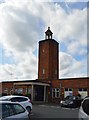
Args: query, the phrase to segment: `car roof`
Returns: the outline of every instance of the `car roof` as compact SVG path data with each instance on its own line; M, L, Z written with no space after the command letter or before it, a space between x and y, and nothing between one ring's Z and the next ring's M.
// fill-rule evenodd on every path
M8 101L0 101L0 104L5 103L16 104L17 104L19 103Z
M15 95L9 95L1 97L0 98L1 99L8 99L18 97L28 98L28 97Z

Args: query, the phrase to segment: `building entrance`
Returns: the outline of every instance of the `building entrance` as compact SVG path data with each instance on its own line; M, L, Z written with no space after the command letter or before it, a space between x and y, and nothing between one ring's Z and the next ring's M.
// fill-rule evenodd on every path
M44 87L42 86L35 86L35 101L44 101Z

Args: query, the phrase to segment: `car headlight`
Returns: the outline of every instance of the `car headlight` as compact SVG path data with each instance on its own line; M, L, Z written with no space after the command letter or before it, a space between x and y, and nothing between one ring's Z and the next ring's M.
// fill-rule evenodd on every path
M61 105L63 102L64 101L60 101Z

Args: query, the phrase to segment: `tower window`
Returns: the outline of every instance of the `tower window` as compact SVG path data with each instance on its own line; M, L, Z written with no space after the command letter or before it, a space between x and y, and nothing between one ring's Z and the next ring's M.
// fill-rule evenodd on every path
M45 69L44 70L43 68L42 73L45 74Z
M55 74L57 74L57 68L55 71Z
M43 48L43 54L45 50Z

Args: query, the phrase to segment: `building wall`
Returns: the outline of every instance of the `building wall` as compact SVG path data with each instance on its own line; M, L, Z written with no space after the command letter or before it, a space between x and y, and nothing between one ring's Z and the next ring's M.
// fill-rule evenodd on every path
M81 95L89 96L89 84L88 80L89 82L89 77L87 78L77 78L65 79L61 79L49 80L50 84L50 87L48 87L46 93L47 91L46 95L48 103L49 102L54 102L59 103L59 101L65 97L65 93L67 94L68 92L70 93L71 91L64 91L67 89L72 89L73 96L74 95L78 95L79 92ZM13 93L17 91L18 89L19 93L20 93L24 95L25 95L29 94L30 96L30 92L32 95L31 90L31 86L25 85L25 81L23 85L18 85L14 86L13 84L17 82L3 82L1 86L2 86L2 90L0 92L2 91L2 93L12 94ZM87 91L83 90L85 91L79 91L79 89L87 89ZM35 96L35 93L34 94ZM85 94L86 93L88 94Z
M59 59L58 54L59 54L58 49L58 42L54 41L56 40L50 39L52 40L44 40L39 42L39 56L38 71L38 79L43 79L41 80L45 79L47 80L50 79L58 79L59 75L59 66L58 57Z
M0 95L2 92L2 83L0 81Z
M70 79L66 79L56 80L52 80L52 88L59 88L60 90L60 99L62 99L71 93L72 95L76 95L81 94L81 97L84 97L88 95L89 97L89 84L88 80L89 82L89 78L72 78ZM55 98L56 101L59 101L59 98ZM67 92L66 90L67 88Z
M2 93L12 94L13 90L13 82L6 82L2 83Z

